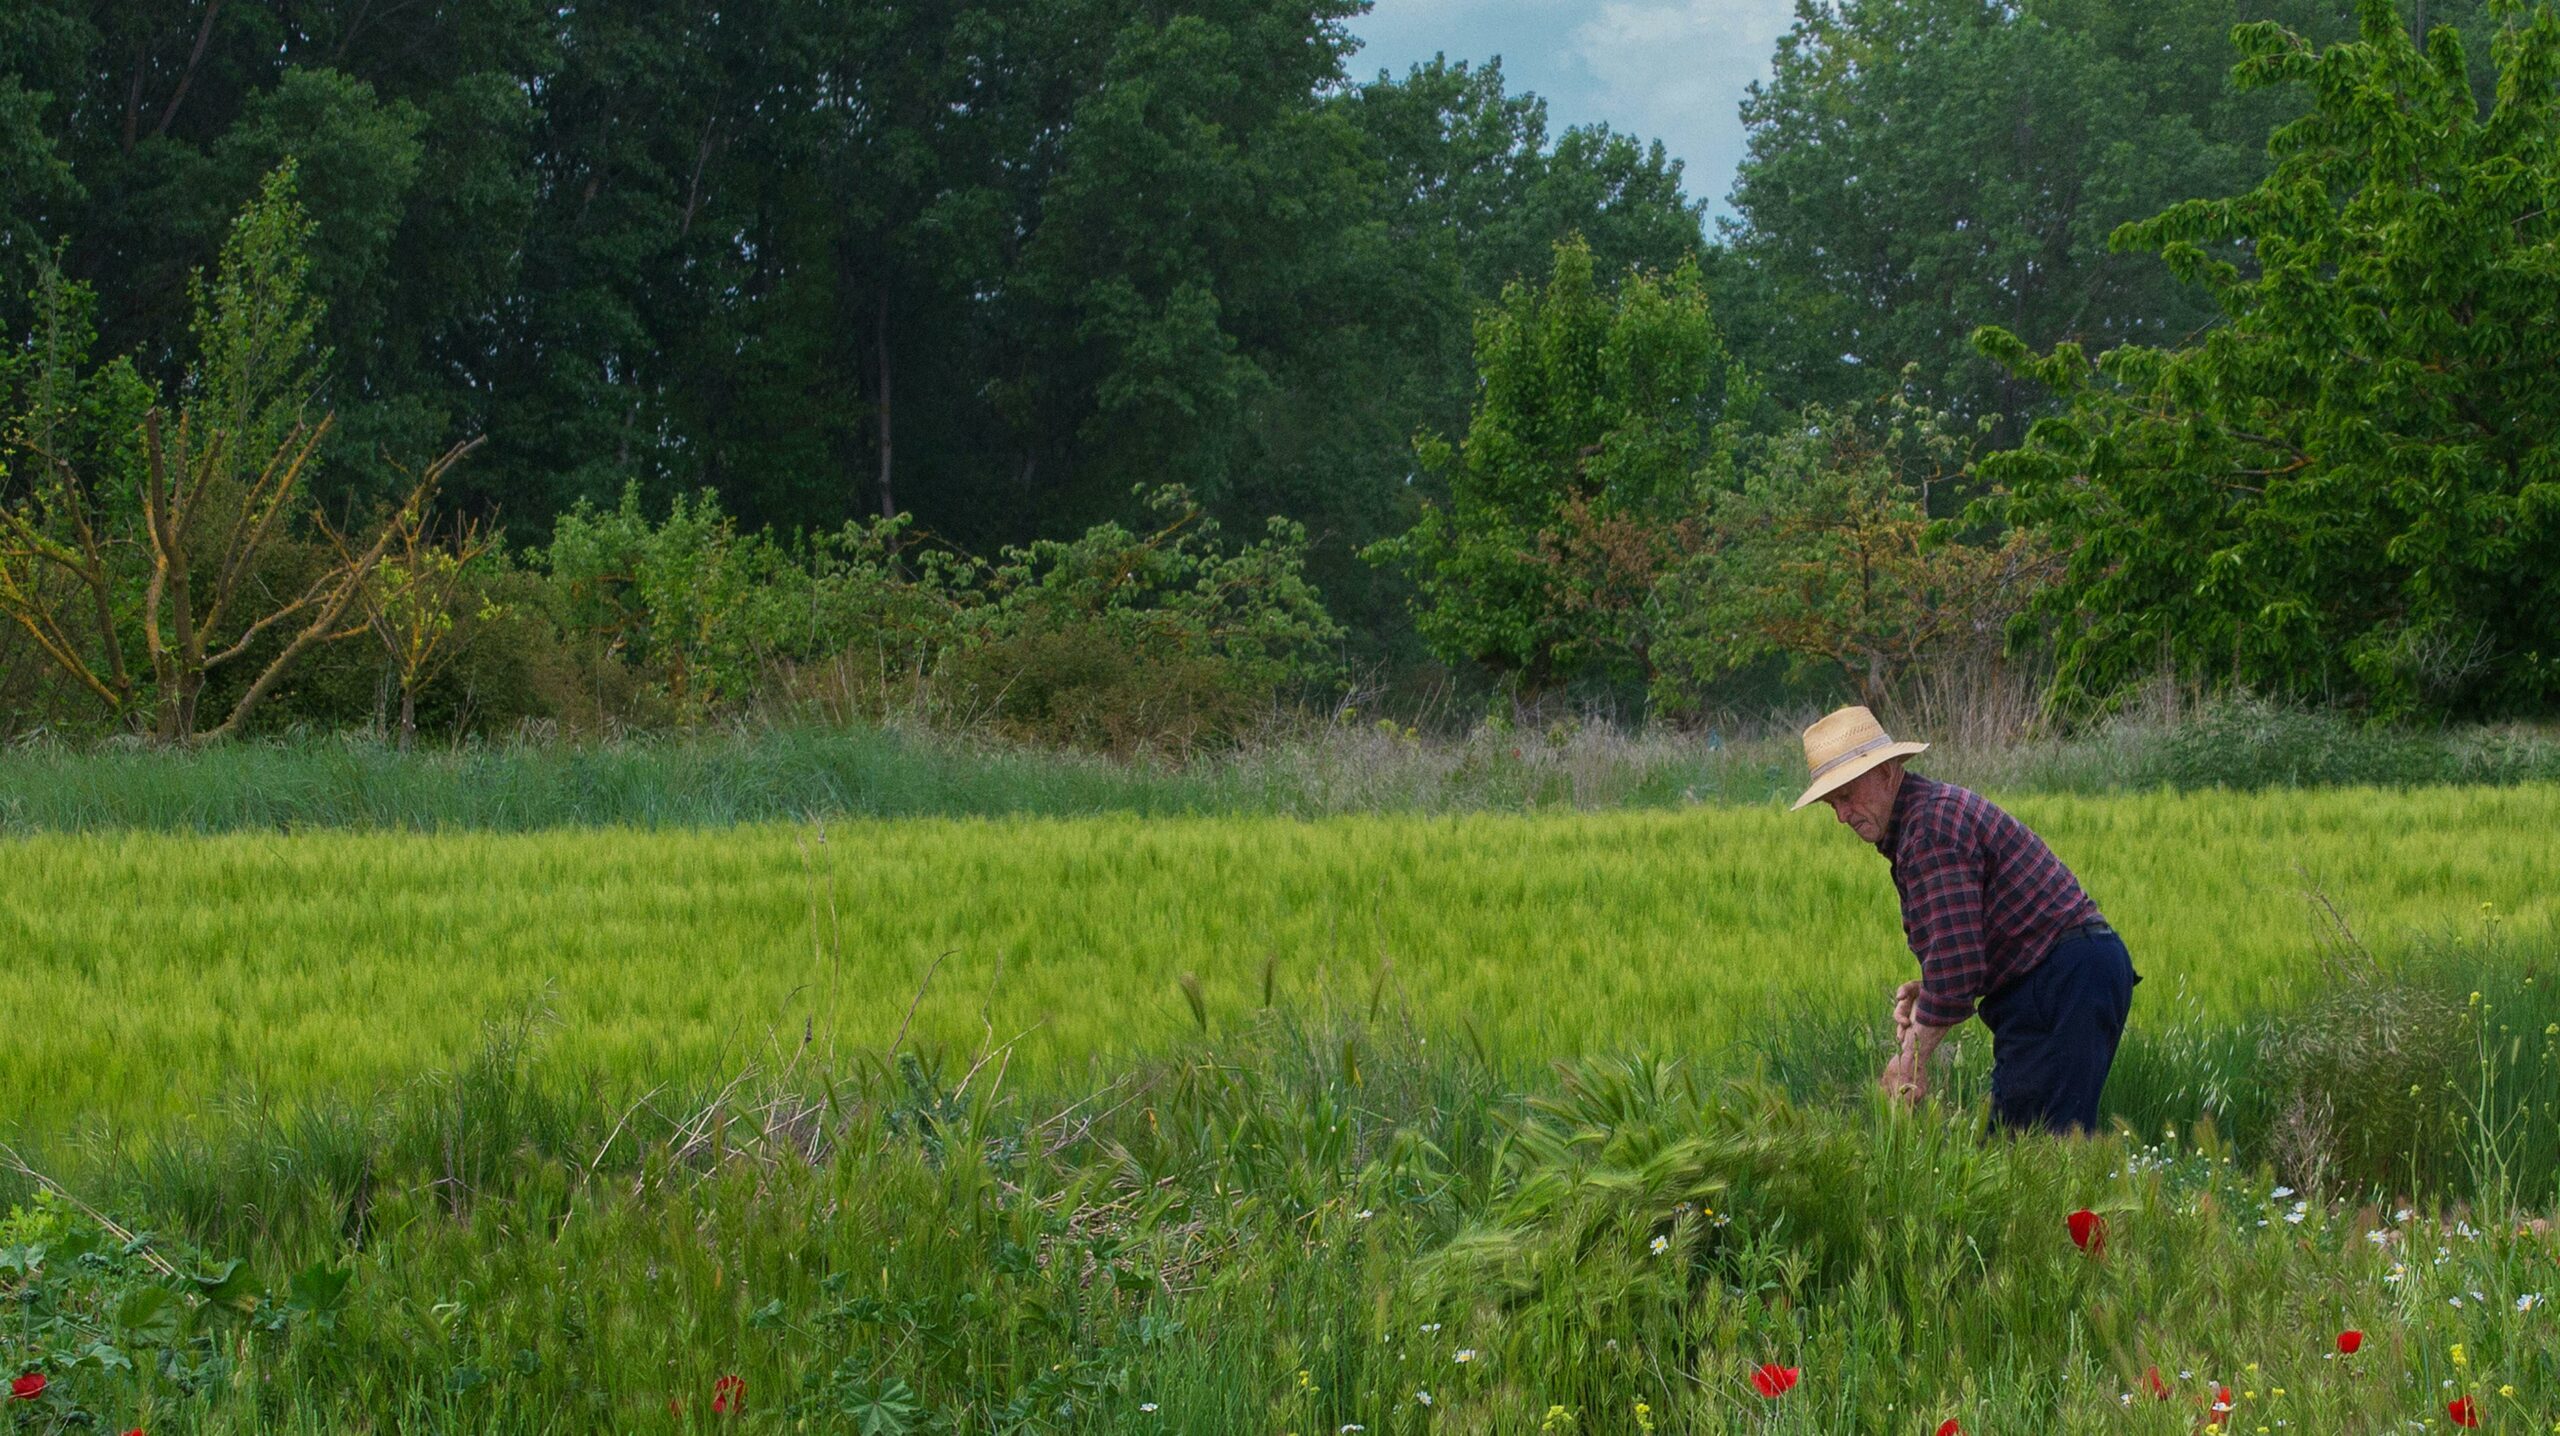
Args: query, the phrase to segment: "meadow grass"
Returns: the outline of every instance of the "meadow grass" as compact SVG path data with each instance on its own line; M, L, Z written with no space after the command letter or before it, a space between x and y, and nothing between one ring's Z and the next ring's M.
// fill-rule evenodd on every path
M881 1048L900 1034L938 1060L1006 1041L1017 1080L1074 1082L1090 1063L1121 1063L1209 1022L1279 1002L1355 1016L1397 1010L1439 1041L1467 1041L1510 1070L1593 1053L1707 1054L1770 1040L1772 1026L1870 1010L1911 967L1883 860L1820 812L1706 807L1604 814L860 822L687 831L580 830L535 834L67 835L9 841L0 1009L12 1014L11 1059L0 1073L0 1130L169 1119L216 1095L360 1097L461 1060L493 1019L539 1010L561 1071L607 1094L689 1074ZM2136 1023L2175 1012L2228 1021L2282 1005L2315 969L2321 894L2385 953L2492 925L2522 941L2547 939L2560 905L2560 790L2525 788L2015 799L2124 931L2142 973Z
M572 826L693 827L819 819L937 816L1248 815L1311 817L1367 812L1459 813L1757 805L1798 792L1804 767L1793 722L1700 733L1565 719L1521 728L1488 720L1461 734L1427 734L1389 722L1295 718L1234 749L1197 753L1180 762L1128 761L1026 748L975 735L912 727L756 726L600 742L480 741L403 753L366 735L292 736L178 752L43 740L0 746L0 835L79 831L274 832L321 828L520 832ZM2082 793L2319 787L2506 786L2560 782L2560 735L2526 726L2402 732L2238 701L2168 722L2129 716L2076 735L1976 749L1941 744L1928 756L1929 771L1981 789Z
M452 1071L370 1104L227 1110L202 1130L136 1151L73 1146L46 1163L77 1203L2 1170L0 1363L49 1376L48 1391L11 1409L18 1429L216 1432L1171 1432L1912 1432L2165 1433L2446 1429L2448 1401L2471 1399L2488 1429L2543 1431L2560 1412L2554 1239L2513 1193L2465 1206L2296 1195L2201 1128L2164 1140L1984 1140L1975 1105L1894 1114L1872 1095L1811 1105L1677 1061L1592 1061L1519 1088L1450 1044L1267 1011L1143 1062L1097 1072L1080 1095L1036 1098L891 1062L829 1086L701 1087L625 1108L551 1080L546 1045L507 1035ZM1750 1379L1763 1363L1793 1370L1794 1388L1766 1398ZM2069 1215L2088 1209L2105 1223L2093 1251L2074 1243Z
M1773 742L1730 745L1664 732L1626 734L1603 726L1559 725L1544 733L1508 734L1485 728L1462 740L1429 739L1391 725L1320 725L1177 764L1048 751L931 730L787 727L640 737L610 743L494 742L403 752L361 735L239 743L182 752L38 742L0 751L0 834L127 830L207 832L353 829L531 831L568 826L683 827L847 817L1273 814L1300 816L1383 810L1427 812L1673 806L1701 801L1761 802L1791 789L1801 756Z
M0 1105L0 1365L49 1383L3 1409L14 1429L242 1432L1382 1432L2110 1432L2444 1430L2460 1398L2492 1429L2548 1430L2559 1417L2560 973L2553 972L2558 791L2524 788L2009 797L2108 908L2146 974L2097 1140L1984 1140L1985 1043L1960 1034L1930 1110L1892 1113L1873 1094L1890 984L1910 970L1883 861L1823 815L1747 805L1604 813L872 821L540 832L68 833L7 840ZM2107 1223L2100 1252L2075 1247L2065 1218L2086 1207ZM1781 1398L1751 1386L1763 1362L1800 1373Z

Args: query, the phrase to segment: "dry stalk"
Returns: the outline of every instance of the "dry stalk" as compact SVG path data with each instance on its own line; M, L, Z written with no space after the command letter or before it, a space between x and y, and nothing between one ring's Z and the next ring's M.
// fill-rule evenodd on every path
M137 1254L164 1277L175 1279L178 1275L177 1269L129 1231L81 1199L67 1188L32 1167L13 1146L0 1141L0 1156L4 1156L14 1170L71 1205Z

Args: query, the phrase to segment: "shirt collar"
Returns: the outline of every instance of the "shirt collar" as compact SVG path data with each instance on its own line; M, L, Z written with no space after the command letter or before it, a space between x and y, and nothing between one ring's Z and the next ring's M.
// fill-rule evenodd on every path
M1876 845L1879 851L1890 859L1896 856L1900 839L1907 826L1903 820L1914 803L1925 799L1938 785L1923 777L1906 770L1884 833Z

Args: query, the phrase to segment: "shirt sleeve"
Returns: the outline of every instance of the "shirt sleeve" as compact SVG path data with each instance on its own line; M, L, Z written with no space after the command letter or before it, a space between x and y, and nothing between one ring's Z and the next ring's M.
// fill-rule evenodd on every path
M1954 823L1939 823L1912 835L1917 839L1905 860L1911 865L1905 898L1905 931L1921 967L1922 987L1915 1012L1919 1021L1933 1027L1957 1026L1973 1015L1987 974L1983 878L1976 847Z

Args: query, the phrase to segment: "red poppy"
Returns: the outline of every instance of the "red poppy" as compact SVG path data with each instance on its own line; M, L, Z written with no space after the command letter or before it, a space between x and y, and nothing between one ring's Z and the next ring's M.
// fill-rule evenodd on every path
M2455 1425L2466 1428L2478 1427L2479 1421L2474 1403L2470 1397L2464 1396L2448 1404L2447 1409L2449 1418Z
M1962 1429L1957 1419L1949 1418L1940 1425L1935 1432L1935 1436L1962 1436Z
M2228 1412L2233 1406L2233 1395L2227 1385L2217 1384L2215 1400L2212 1409L2217 1412Z
M715 1414L728 1414L742 1409L746 1385L741 1377L731 1374L722 1376L715 1382L712 1409Z
M1756 1391L1764 1398L1774 1399L1796 1386L1800 1376L1800 1368L1784 1367L1770 1363L1761 1365L1752 1372L1751 1381Z
M2342 1354L2354 1354L2359 1350L2363 1339L2363 1333L2359 1330L2346 1330L2339 1333L2336 1340L2337 1351Z
M2169 1387L2162 1377L2158 1367L2154 1365L2147 1368L2145 1377L2146 1389L2156 1399L2167 1399L2170 1395Z
M29 1371L12 1380L9 1391L13 1399L30 1400L40 1397L47 1388L48 1378L41 1372Z
M2106 1228L2105 1220L2093 1211L2082 1209L2068 1214L2067 1223L2073 1243L2083 1251L2095 1255L2103 1250Z

